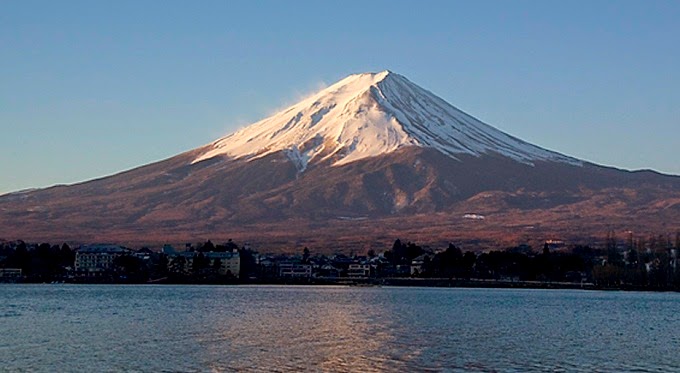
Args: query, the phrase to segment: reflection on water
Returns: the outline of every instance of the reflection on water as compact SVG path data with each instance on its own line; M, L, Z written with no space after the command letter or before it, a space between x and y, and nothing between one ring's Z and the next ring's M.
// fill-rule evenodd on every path
M680 295L672 293L643 293L525 290L255 286L147 286L5 285L0 290L0 370L43 371L287 371L369 372L374 371L583 371L680 371L680 340L678 336Z
M239 303L223 302L221 311L208 313L206 323L213 325L212 329L197 337L204 346L204 355L212 357L210 366L211 370L247 370L256 367L271 367L283 370L316 369L331 371L347 371L354 368L363 371L383 371L388 369L380 352L385 343L393 338L389 333L390 325L381 323L383 313L370 303L370 298L354 297L347 293L347 288L319 288L245 287L225 290L238 293L239 297L234 297Z

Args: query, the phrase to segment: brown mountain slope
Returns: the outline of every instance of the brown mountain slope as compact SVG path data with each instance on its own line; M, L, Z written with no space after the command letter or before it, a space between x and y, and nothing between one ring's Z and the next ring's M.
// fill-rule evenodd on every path
M191 164L195 152L189 152L170 159L112 176L80 184L0 197L0 238L60 241L109 241L152 244L189 241L208 238L219 239L233 238L273 249L305 243L317 247L358 247L390 241L397 237L435 244L455 239L470 242L476 239L510 243L523 237L538 239L554 236L585 239L604 234L609 229L645 232L670 232L680 220L680 178L649 172L629 172L587 164L580 166L551 162L537 162L532 166L499 156L463 156L455 160L435 150L407 146L395 152L338 166L322 162L313 164L302 174L281 151L250 162L219 157ZM467 214L477 214L477 219L463 218Z

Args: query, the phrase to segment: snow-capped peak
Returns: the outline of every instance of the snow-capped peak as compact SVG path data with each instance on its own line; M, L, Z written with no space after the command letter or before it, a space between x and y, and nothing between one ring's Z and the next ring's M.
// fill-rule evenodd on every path
M333 159L333 165L340 165L362 159L392 152L404 146L416 146L433 148L454 158L459 154L481 155L495 153L529 164L535 161L557 161L580 165L578 160L540 148L506 134L462 112L430 92L419 87L402 76L386 70L378 73L368 73L351 75L304 100L268 118L264 119L216 141L208 146L208 150L199 155L192 163L223 155L236 159L253 159L283 150L302 172L311 160Z

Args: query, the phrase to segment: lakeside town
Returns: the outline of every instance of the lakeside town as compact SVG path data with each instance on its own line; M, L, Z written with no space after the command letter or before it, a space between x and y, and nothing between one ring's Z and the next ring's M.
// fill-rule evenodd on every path
M680 248L680 232L673 242L668 234L638 239L630 235L624 240L618 240L611 232L603 244L590 246L571 245L559 240L549 240L539 249L523 244L501 250L479 252L465 251L451 243L446 248L430 248L397 239L391 247L382 252L368 251L359 255L354 253L326 255L313 252L307 248L292 254L260 254L247 245L240 245L230 240L219 244L208 241L197 244L187 244L180 249L166 244L159 251L144 247L135 249L113 244L92 244L72 248L68 245L30 244L23 241L0 241L0 282L51 283L130 283L213 284L314 284L503 287L666 290L680 290L680 270L678 263Z

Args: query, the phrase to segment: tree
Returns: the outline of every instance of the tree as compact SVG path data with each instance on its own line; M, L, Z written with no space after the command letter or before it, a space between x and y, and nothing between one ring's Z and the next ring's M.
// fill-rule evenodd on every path
M209 240L203 244L203 246L198 250L201 252L213 252L215 251L215 247L213 243Z
M427 277L431 276L431 273L432 261L429 255L427 255L423 258L423 262L420 275L423 277Z
M258 266L256 261L254 252L251 249L244 248L239 250L240 262L240 266L239 277L243 279L248 279L249 277L258 275Z
M114 259L113 263L117 268L121 272L128 276L129 279L137 281L144 280L146 276L146 267L142 259L136 257L131 255L123 255Z
M58 263L56 259L56 250L53 252L49 243L41 243L36 249L31 252L30 259L33 275L43 281L51 281L58 267Z
M193 259L192 266L192 271L195 275L199 273L204 269L208 268L210 260L204 256L203 252L199 252Z
M32 271L31 260L26 243L20 240L15 250L15 255L10 262L9 266L21 268L24 275L30 275Z
M409 242L406 248L405 259L405 263L403 264L410 264L412 260L421 255L425 253L425 251L419 246L414 243L410 242Z
M177 255L179 256L174 256L170 262L169 266L170 268L170 272L177 273L184 273L186 270L186 264L187 262L185 256L181 256Z
M401 239L396 239L394 243L393 242L392 252L399 252L397 251L401 250L402 244L400 240Z
M215 252L235 252L239 250L238 245L235 244L232 240L233 239L229 239L226 243L220 245L216 245L214 249Z
M638 264L639 258L638 251L633 248L631 248L628 252L627 263L628 261L628 266L631 268L636 268Z
M655 236L651 236L649 240L649 247L651 252L653 253L657 252L659 244Z
M628 235L629 233L628 238L627 246L628 250L634 250L634 241L633 232L630 232L629 230Z
M304 247L303 252L302 261L304 264L308 264L309 262L310 254L310 250L306 247Z
M394 265L403 264L405 251L405 246L401 243L400 239L396 239L391 250L386 251L384 256L390 263Z
M220 270L222 266L222 262L220 258L215 258L213 261L212 268L215 273L218 274L220 273Z
M163 277L167 276L169 263L168 256L165 254L159 254L156 258L154 272L154 277Z
M473 252L468 251L467 250L463 256L462 263L463 277L468 278L472 275L472 272L474 267L476 263L477 257Z
M453 244L451 242L446 250L439 254L435 255L434 262L435 270L440 276L453 277L459 277L462 273L462 263L463 255L461 250Z
M68 244L64 243L61 247L59 254L60 261L60 265L63 267L69 267L74 265L75 258L75 254Z
M623 263L623 259L621 254L617 248L617 243L615 235L613 231L609 231L607 234L606 242L605 246L607 251L607 262L612 265L621 266Z

